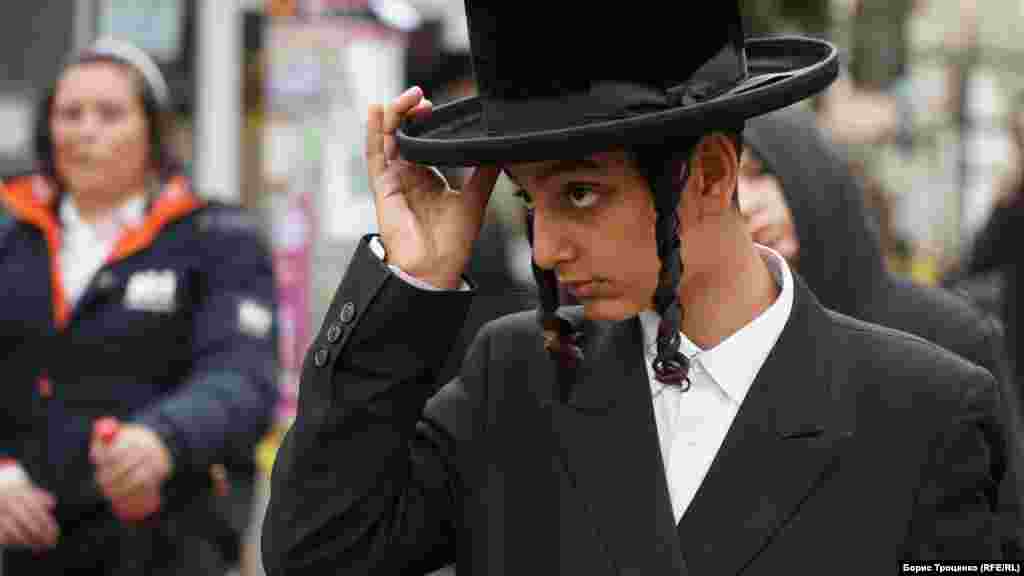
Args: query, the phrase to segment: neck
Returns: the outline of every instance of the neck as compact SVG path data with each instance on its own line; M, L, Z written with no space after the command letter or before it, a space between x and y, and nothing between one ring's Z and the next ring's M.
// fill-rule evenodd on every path
M68 192L74 200L75 206L82 220L92 223L115 210L132 198L145 195L146 189L144 181L131 186L120 188L116 190L84 190L69 186Z
M695 270L683 281L679 292L680 302L683 308L683 332L690 340L703 349L712 348L748 324L770 307L779 295L779 289L764 260L748 235L740 233L729 241L721 243L718 250L710 250L706 255L715 259L700 270ZM697 244L693 249L700 250L702 244Z

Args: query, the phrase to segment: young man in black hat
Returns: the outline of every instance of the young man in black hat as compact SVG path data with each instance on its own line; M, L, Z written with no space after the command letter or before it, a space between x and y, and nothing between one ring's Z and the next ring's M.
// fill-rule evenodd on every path
M416 88L369 114L367 152L381 235L366 238L349 267L304 368L297 419L278 455L262 541L268 574L422 573L457 559L459 574L666 574L895 573L905 560L994 559L999 553L992 510L992 475L999 464L992 413L992 375L922 340L825 311L777 253L753 243L735 203L739 132L745 119L792 103L823 88L836 76L836 52L828 43L806 39L742 40L737 2L716 3L692 26L622 10L588 14L587 25L552 14L540 19L518 7L466 2L479 97L433 109ZM462 277L499 164L521 187L529 214L540 309L486 325L468 354L460 376L437 391L431 384L472 298L472 286ZM480 166L464 188L456 192L423 163ZM566 283L583 307L558 310L558 283Z

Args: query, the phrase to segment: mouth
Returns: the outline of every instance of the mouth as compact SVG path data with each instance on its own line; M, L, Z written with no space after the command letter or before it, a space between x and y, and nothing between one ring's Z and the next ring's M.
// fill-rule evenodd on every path
M88 166L95 163L97 159L94 155L73 155L68 157L69 163L79 166Z
M599 288L599 281L591 280L586 281L572 282L563 282L561 283L567 290L571 294L577 298L590 298L596 296Z

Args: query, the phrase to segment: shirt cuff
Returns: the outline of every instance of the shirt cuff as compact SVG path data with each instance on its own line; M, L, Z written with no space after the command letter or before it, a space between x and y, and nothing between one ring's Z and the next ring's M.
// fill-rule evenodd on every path
M416 278L408 274L395 265L387 264L390 271L408 284L421 290L434 291L447 291L444 289L440 288ZM379 236L373 236L370 240L369 245L372 252L383 262L386 253ZM470 291L471 288L464 278L462 281L458 291Z
M4 483L17 480L27 480L28 476L24 469L20 465L17 461L6 459L4 459L4 464L0 468L0 483Z

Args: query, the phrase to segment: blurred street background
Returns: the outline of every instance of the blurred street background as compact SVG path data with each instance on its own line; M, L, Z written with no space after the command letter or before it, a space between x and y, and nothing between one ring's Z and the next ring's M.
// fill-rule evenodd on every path
M154 57L166 75L176 103L175 143L201 195L241 204L259 215L273 256L278 302L281 401L274 430L259 447L260 478L251 504L255 512L236 574L259 575L258 534L276 443L294 415L298 370L358 239L376 226L362 155L367 104L388 100L410 84L422 85L435 104L473 92L462 0L54 0L5 2L0 35L0 176L32 169L33 112L41 94L59 72L65 55L107 34L133 42ZM1024 121L1024 0L750 0L745 3L748 34L799 32L829 39L842 49L842 76L829 91L807 105L860 177L869 209L878 222L889 266L896 272L923 284L937 284L961 270L963 259L1003 191L1021 178L1023 163L1011 127ZM496 264L494 294L510 282L527 295L532 283L520 216L511 194L496 194L489 220L495 241L479 257L480 275L488 274L486 263ZM972 296L982 305L999 311L999 282L973 279Z

